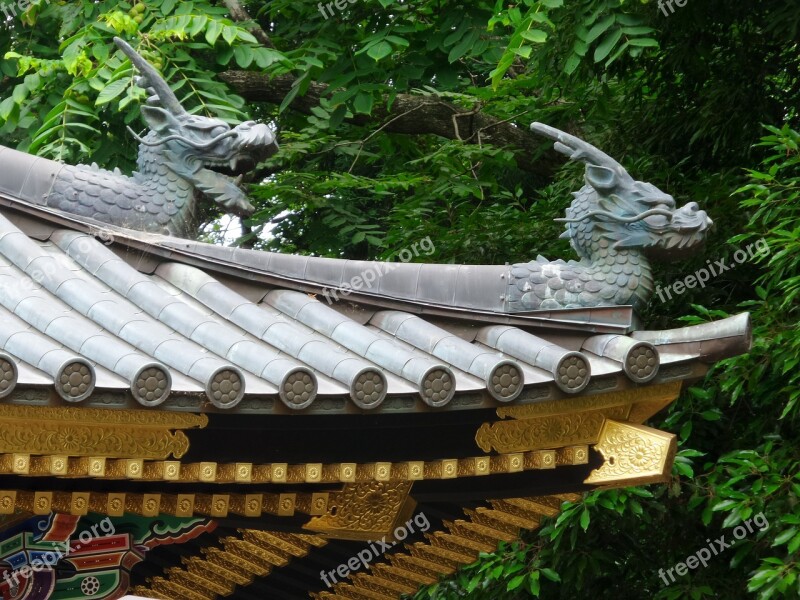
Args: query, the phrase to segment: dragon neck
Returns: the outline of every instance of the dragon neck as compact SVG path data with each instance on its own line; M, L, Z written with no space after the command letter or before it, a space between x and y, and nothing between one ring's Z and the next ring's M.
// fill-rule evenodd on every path
M173 157L166 144L151 146L142 144L139 149L136 172L132 175L137 184L143 187L146 195L144 203L153 198L161 199L166 204L162 209L173 215L171 224L172 232L185 237L195 231L197 222L197 206L195 190L191 182L179 174L181 170L180 165L175 165ZM144 139L150 143L159 140L155 132L150 132Z
M595 274L602 273L605 277L605 284L619 287L618 303L630 304L640 309L644 307L651 297L653 290L653 276L649 261L641 249L637 248L614 249L615 236L600 224L588 222L571 229L573 246L581 258L581 264ZM627 301L622 297L629 295Z

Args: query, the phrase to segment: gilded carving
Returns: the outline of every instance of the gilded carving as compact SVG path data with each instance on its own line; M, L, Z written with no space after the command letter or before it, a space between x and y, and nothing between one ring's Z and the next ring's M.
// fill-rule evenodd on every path
M268 565L261 564L250 556L242 556L243 553L236 547L222 549L213 547L208 548L203 548L202 551L210 560L214 556L214 561L228 569L237 569L241 572L259 576L265 576L271 571L271 567Z
M500 541L509 542L515 540L517 536L516 531L512 534L477 523L463 520L457 520L450 528L452 532L467 536L476 535L488 543L494 543L496 546Z
M493 450L503 453L518 452L596 442L603 424L606 418L626 419L630 406L616 406L605 409L551 416L502 421L482 424L476 435L476 443L485 453Z
M476 550L470 550L437 537L431 536L429 539L429 545L425 545L421 550L421 554L439 559L448 559L454 562L458 566L472 563L477 557L480 551Z
M600 439L595 447L605 458L604 464L590 474L585 483L605 486L634 485L664 481L669 478L676 449L676 439L674 435L640 425L607 421L601 433Z
M568 466L579 465L588 463L588 450L587 446L572 446L563 448L556 451L556 465L561 466Z
M435 563L429 563L423 559L417 558L406 554L399 553L388 555L389 562L397 568L401 569L411 577L415 575L419 577L429 578L435 581L439 579L439 577L447 572L446 570Z
M393 598L405 594L413 594L417 588L404 583L399 583L392 580L374 575L368 575L361 573L352 577L355 586L364 589L371 590L380 594L387 594Z
M208 423L208 417L204 414L179 413L167 411L149 410L118 410L71 407L36 407L4 404L0 404L0 421L44 422L49 421L61 423L69 422L82 423L90 422L112 425L130 425L149 428L184 429L195 428L204 428Z
M552 450L538 450L525 453L525 469L529 470L544 469L552 469L556 467L556 453Z
M41 422L24 424L15 422L7 423L0 422L0 452L22 452L34 454L55 454L60 452L72 455L101 454L112 457L137 456L147 458L166 458L171 454L177 457L183 456L188 449L188 438L180 431L175 433L149 428L120 428L89 425L72 425L66 426L55 423Z
M374 482L347 484L342 491L330 495L326 515L312 518L303 528L325 534L328 538L339 539L371 541L385 536L391 540L396 526L412 514L415 504L409 495L413 483L407 482Z
M458 556L454 557L449 551L436 548L423 543L412 544L408 549L413 558L421 560L430 565L435 565L437 569L444 574L448 575L452 573L465 563Z
M416 589L419 585L434 582L442 575L449 574L465 564L473 562L479 552L495 550L499 541L513 541L519 537L520 528L536 528L543 514L556 515L565 500L576 500L579 496L541 496L492 502L493 508L481 507L476 510L464 510L468 520L443 523L445 530L429 534L427 542L418 542L406 547L408 552L396 552L386 557L388 563L375 563L369 573L360 573L352 577L353 585L344 582L336 584L331 592L323 592L314 596L320 599L335 598L396 598L405 590Z
M423 574L416 571L399 568L395 566L390 566L379 562L372 567L372 571L376 573L383 578L400 582L404 581L413 583L416 586L415 589L422 585L427 585L436 582L438 578L429 574Z
M172 582L189 589L213 592L214 597L220 596L227 596L233 593L235 586L230 582L224 579L209 579L196 574L185 571L178 567L172 567L165 570L165 574Z
M187 571L197 574L205 578L211 577L217 579L223 578L232 582L238 585L244 586L248 585L251 581L249 577L236 570L226 568L217 563L199 556L195 556L188 558L183 558L182 561L185 566Z
M68 456L95 456L144 458L182 457L189 448L188 437L179 429L203 427L208 423L207 416L159 411L119 410L67 407L35 407L2 404L0 408L0 453L39 454L59 455L59 460L52 459L46 469L53 475L66 475ZM38 465L40 471L45 465ZM138 475L133 469L132 476Z
M169 598L182 598L186 600L213 600L213 596L196 592L191 589L160 577L154 577L151 583L152 590Z
M519 534L519 526L498 519L493 516L493 510L484 508L479 511L471 509L465 509L465 514L474 524L485 527L498 532L498 535L504 535L509 540L513 540L517 538Z
M674 400L680 392L681 381L597 395L497 408L498 417L513 419L483 424L476 433L476 443L485 452L496 451L502 453L510 453L595 443L599 438L606 419L627 420L641 422ZM526 468L545 468L571 464L587 464L589 453L574 448L546 460L526 459Z
M324 484L357 483L443 479L511 473L529 470L550 469L560 465L579 464L588 455L574 449L587 447L578 445L554 450L550 449L508 453L499 455L443 459L426 461L382 462L364 464L348 463L306 463L290 465L283 463L264 464L238 463L182 463L177 460L153 460L142 458L117 458L110 456L70 456L62 454L33 455L26 453L0 454L0 475L22 475L79 478L125 479L156 482L171 481L187 483L243 484L279 483L292 484L313 483ZM323 513L311 508L298 510L314 515ZM282 478L286 481L273 481L274 477Z

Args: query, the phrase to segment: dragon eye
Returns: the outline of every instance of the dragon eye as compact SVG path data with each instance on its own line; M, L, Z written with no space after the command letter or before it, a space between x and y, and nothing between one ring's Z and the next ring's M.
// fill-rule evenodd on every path
M669 224L669 220L666 216L660 215L653 215L643 219L649 226L659 228L667 226ZM664 206L659 206L660 209Z

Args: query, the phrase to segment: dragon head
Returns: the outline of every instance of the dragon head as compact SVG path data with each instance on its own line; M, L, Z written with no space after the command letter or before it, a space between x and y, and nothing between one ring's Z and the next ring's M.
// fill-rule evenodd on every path
M531 130L555 141L554 148L571 159L586 163L585 186L576 196L576 201L567 212L567 218L556 220L566 224L567 230L562 236L575 240L579 231L588 226L614 249L639 249L651 258L664 259L680 259L694 252L704 241L712 221L695 201L678 208L673 197L651 184L633 179L619 163L593 146L567 133L540 123L533 123Z
M161 75L123 40L115 38L115 42L141 74L135 82L150 93L147 104L141 107L142 115L151 132L144 138L132 133L144 148L159 148L159 159L164 161L165 166L230 212L244 216L251 214L255 210L239 186L242 176L278 150L274 132L267 125L248 120L233 127L220 119L188 114Z

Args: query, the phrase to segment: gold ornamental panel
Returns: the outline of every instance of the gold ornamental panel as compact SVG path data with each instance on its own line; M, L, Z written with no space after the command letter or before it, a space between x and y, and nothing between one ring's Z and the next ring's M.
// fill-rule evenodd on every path
M652 386L577 398L498 408L497 413L503 420L481 425L476 434L476 443L485 452L495 451L501 453L523 452L583 444L595 444L600 438L601 432L607 419L640 423L674 400L680 393L681 381Z
M393 534L396 528L412 516L416 504L409 494L413 483L401 481L374 481L365 483L345 484L342 491L330 494L326 513L309 521L304 528L324 535L332 539L371 541L384 537L388 540L394 540Z
M636 424L620 423L610 420L605 423L598 442L595 447L603 456L604 462L602 466L591 473L584 483L611 487L629 486L667 481L670 475L677 447L675 435Z
M67 456L90 456L116 458L165 459L171 456L179 458L187 452L190 442L181 429L204 427L208 424L208 416L162 411L120 410L68 407L40 407L0 405L0 454L39 454L58 455L64 465L68 464ZM57 474L56 462L46 466L53 474Z

